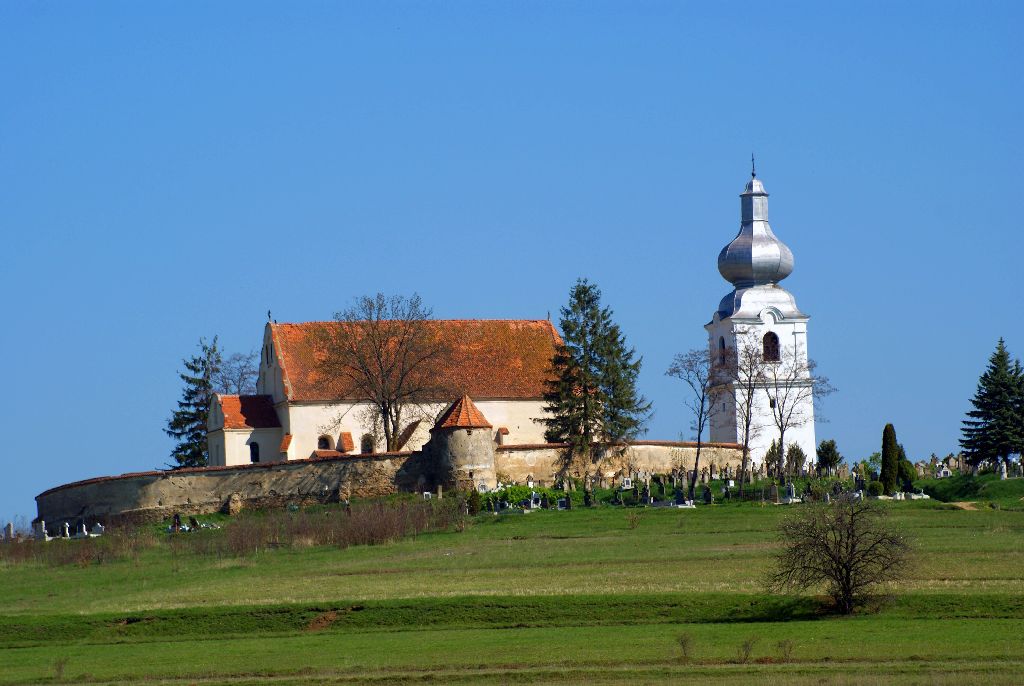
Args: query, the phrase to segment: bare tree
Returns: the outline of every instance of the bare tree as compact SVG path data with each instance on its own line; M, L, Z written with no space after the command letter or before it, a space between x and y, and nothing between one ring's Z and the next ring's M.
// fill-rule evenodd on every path
M756 336L748 332L738 332L735 341L735 346L718 351L719 358L716 365L715 395L729 397L735 410L738 433L742 447L739 495L743 496L747 472L749 467L750 447L751 441L760 434L764 427L758 420L756 410L756 392L763 387L765 362L763 358L760 343Z
M692 411L694 420L692 428L696 436L696 454L689 486L689 499L694 500L697 476L700 468L699 464L701 452L703 431L712 417L715 405L715 376L713 362L707 348L700 348L676 355L666 374L684 381L689 387L691 392L684 404Z
M322 353L321 372L347 382L347 395L369 404L380 423L388 451L397 450L404 422L412 415L423 412L439 398L448 397L454 390L441 387L442 371L451 352L438 327L431 325L432 313L419 296L387 296L380 294L358 297L351 307L334 315L336 326L325 328L318 336L317 347Z
M215 377L215 384L217 392L229 394L250 395L255 393L258 374L258 359L256 351L251 351L247 354L234 353L222 361Z
M813 408L814 404L835 390L826 377L817 374L814 360L804 359L798 347L783 346L776 361L765 361L761 369L761 384L768 393L771 417L779 436L779 457L774 469L776 478L784 473L786 446L785 435L788 430L803 426L814 420L813 414L807 411L808 406Z
M794 515L784 519L778 531L784 547L777 560L777 569L768 579L768 589L778 592L790 590L804 591L824 584L839 611L849 615L867 599L872 591L881 585L902 579L908 567L911 549L906 539L889 526L885 510L876 503L846 495L828 503L817 503L804 506Z

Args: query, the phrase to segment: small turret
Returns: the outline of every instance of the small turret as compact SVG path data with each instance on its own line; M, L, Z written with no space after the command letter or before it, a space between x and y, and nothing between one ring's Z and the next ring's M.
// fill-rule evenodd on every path
M465 490L472 488L494 488L496 484L495 457L495 445L492 433L492 426L468 396L464 395L445 410L431 430L430 452L436 464L439 480L447 486Z

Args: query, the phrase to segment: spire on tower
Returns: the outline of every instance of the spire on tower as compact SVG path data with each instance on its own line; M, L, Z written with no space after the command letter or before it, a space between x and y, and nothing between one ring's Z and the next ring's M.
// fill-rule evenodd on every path
M752 152L751 159L751 175L752 179L756 177L756 173L755 158L753 153Z

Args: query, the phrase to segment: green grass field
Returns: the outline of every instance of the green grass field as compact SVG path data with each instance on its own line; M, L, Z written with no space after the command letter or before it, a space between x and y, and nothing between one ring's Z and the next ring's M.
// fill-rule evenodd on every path
M787 508L744 503L685 510L605 508L479 518L462 532L432 533L376 547L275 549L244 558L194 555L161 544L130 560L82 567L21 564L0 567L0 684L43 683L481 683L662 683L697 679L728 683L1021 683L1024 675L1024 512L989 508L963 510L932 501L891 504L892 520L914 540L919 553L911 576L891 600L868 612L847 619L823 613L818 597L770 597L760 586L775 547L774 526ZM684 660L679 636L690 640L689 660ZM642 513L634 529L627 520L628 512Z

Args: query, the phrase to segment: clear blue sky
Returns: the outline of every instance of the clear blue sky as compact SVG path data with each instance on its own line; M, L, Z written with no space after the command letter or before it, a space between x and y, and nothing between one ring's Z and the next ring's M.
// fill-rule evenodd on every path
M955 450L961 417L997 338L1024 355L1021 297L1024 59L1022 3L609 3L587 2L100 3L10 2L0 5L0 224L5 249L0 284L3 299L0 516L34 515L34 494L65 481L160 466L172 445L161 430L180 393L177 371L200 337L218 334L228 351L258 348L268 307L279 321L325 319L359 293L418 291L441 318L554 318L578 275L595 280L644 363L642 390L656 405L649 437L671 439L689 431L679 383L662 376L674 352L705 344L704 325L729 287L716 272L716 253L734 237L752 150L770 194L772 226L796 255L796 270L785 283L810 316L810 352L837 387L817 436L835 438L847 459L877 450L883 425L891 420L912 459Z

